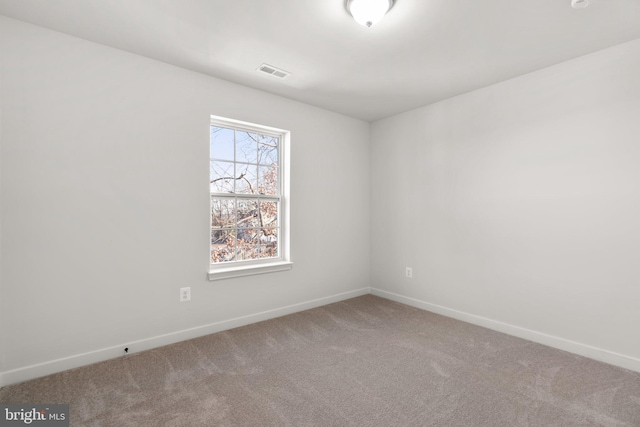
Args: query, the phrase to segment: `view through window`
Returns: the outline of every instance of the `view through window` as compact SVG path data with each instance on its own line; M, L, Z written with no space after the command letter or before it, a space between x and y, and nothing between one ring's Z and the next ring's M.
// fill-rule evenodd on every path
M283 251L282 226L282 147L284 135L258 126L216 120L212 119L210 130L210 186L211 208L211 266L224 266L248 264L281 260Z

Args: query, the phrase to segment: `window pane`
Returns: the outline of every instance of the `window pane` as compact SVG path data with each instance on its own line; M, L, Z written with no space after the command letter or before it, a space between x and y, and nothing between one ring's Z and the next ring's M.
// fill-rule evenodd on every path
M210 161L210 192L234 192L234 165L232 162Z
M258 136L256 134L247 132L237 131L236 134L236 162L246 162L256 164L257 162L257 140Z
M277 219L278 215L278 202L272 201L260 201L260 214L262 222L261 226L267 228L272 228L278 226Z
M236 167L236 177L241 179L236 179L236 193L243 194L257 194L258 189L257 176L257 165L237 164Z
M258 163L264 165L278 165L278 159L279 139L280 138L266 135L258 135Z
M258 200L246 200L240 199L237 203L237 212L238 228L256 228L260 226L259 221Z
M217 199L213 197L211 199L211 228L235 228L236 219L235 208L235 199Z
M211 238L211 262L216 263L235 260L236 256L235 254L236 250L235 230L222 230L212 229Z
M262 229L261 231L258 254L260 258L278 257L278 231L277 227L272 229Z
M210 128L210 157L222 160L234 161L234 130L230 129L212 126Z
M272 195L278 195L278 168L274 166L258 166L258 190L259 194Z
M259 247L259 229L238 229L238 247L237 260L247 260L258 259L259 257L258 251Z
M280 244L286 245L286 240L280 241L287 219L280 210L282 205L280 198L287 194L281 194L282 174L284 167L280 163L281 149L285 142L286 132L270 135L274 129L248 123L238 123L234 121L212 116L210 127L210 141L211 263L221 267L239 262L243 265L254 266L266 258L280 258L281 253L288 253L288 248L279 248Z

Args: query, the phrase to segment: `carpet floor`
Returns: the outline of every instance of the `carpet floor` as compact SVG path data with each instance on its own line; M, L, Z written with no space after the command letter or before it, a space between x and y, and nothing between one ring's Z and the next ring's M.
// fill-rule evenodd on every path
M70 403L71 426L356 426L531 427L640 426L640 374L370 295L338 303L60 373L0 389L1 403Z

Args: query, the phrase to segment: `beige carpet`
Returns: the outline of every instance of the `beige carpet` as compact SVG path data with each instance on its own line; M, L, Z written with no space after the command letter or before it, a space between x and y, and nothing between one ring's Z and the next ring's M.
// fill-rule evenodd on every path
M73 426L449 426L454 427L583 426L640 426L640 374L639 374L369 295L296 314L61 373L0 389L0 403L70 403Z

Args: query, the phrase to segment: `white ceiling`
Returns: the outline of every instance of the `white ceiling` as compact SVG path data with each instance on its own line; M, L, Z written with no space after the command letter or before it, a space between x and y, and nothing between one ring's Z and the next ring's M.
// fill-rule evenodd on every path
M371 28L358 25L345 10L342 0L0 0L0 14L203 73L369 121L378 119L495 83L560 62L640 37L640 0L593 0L587 9L572 9L569 0L399 0L382 22ZM283 81L254 71L264 62L294 73Z

